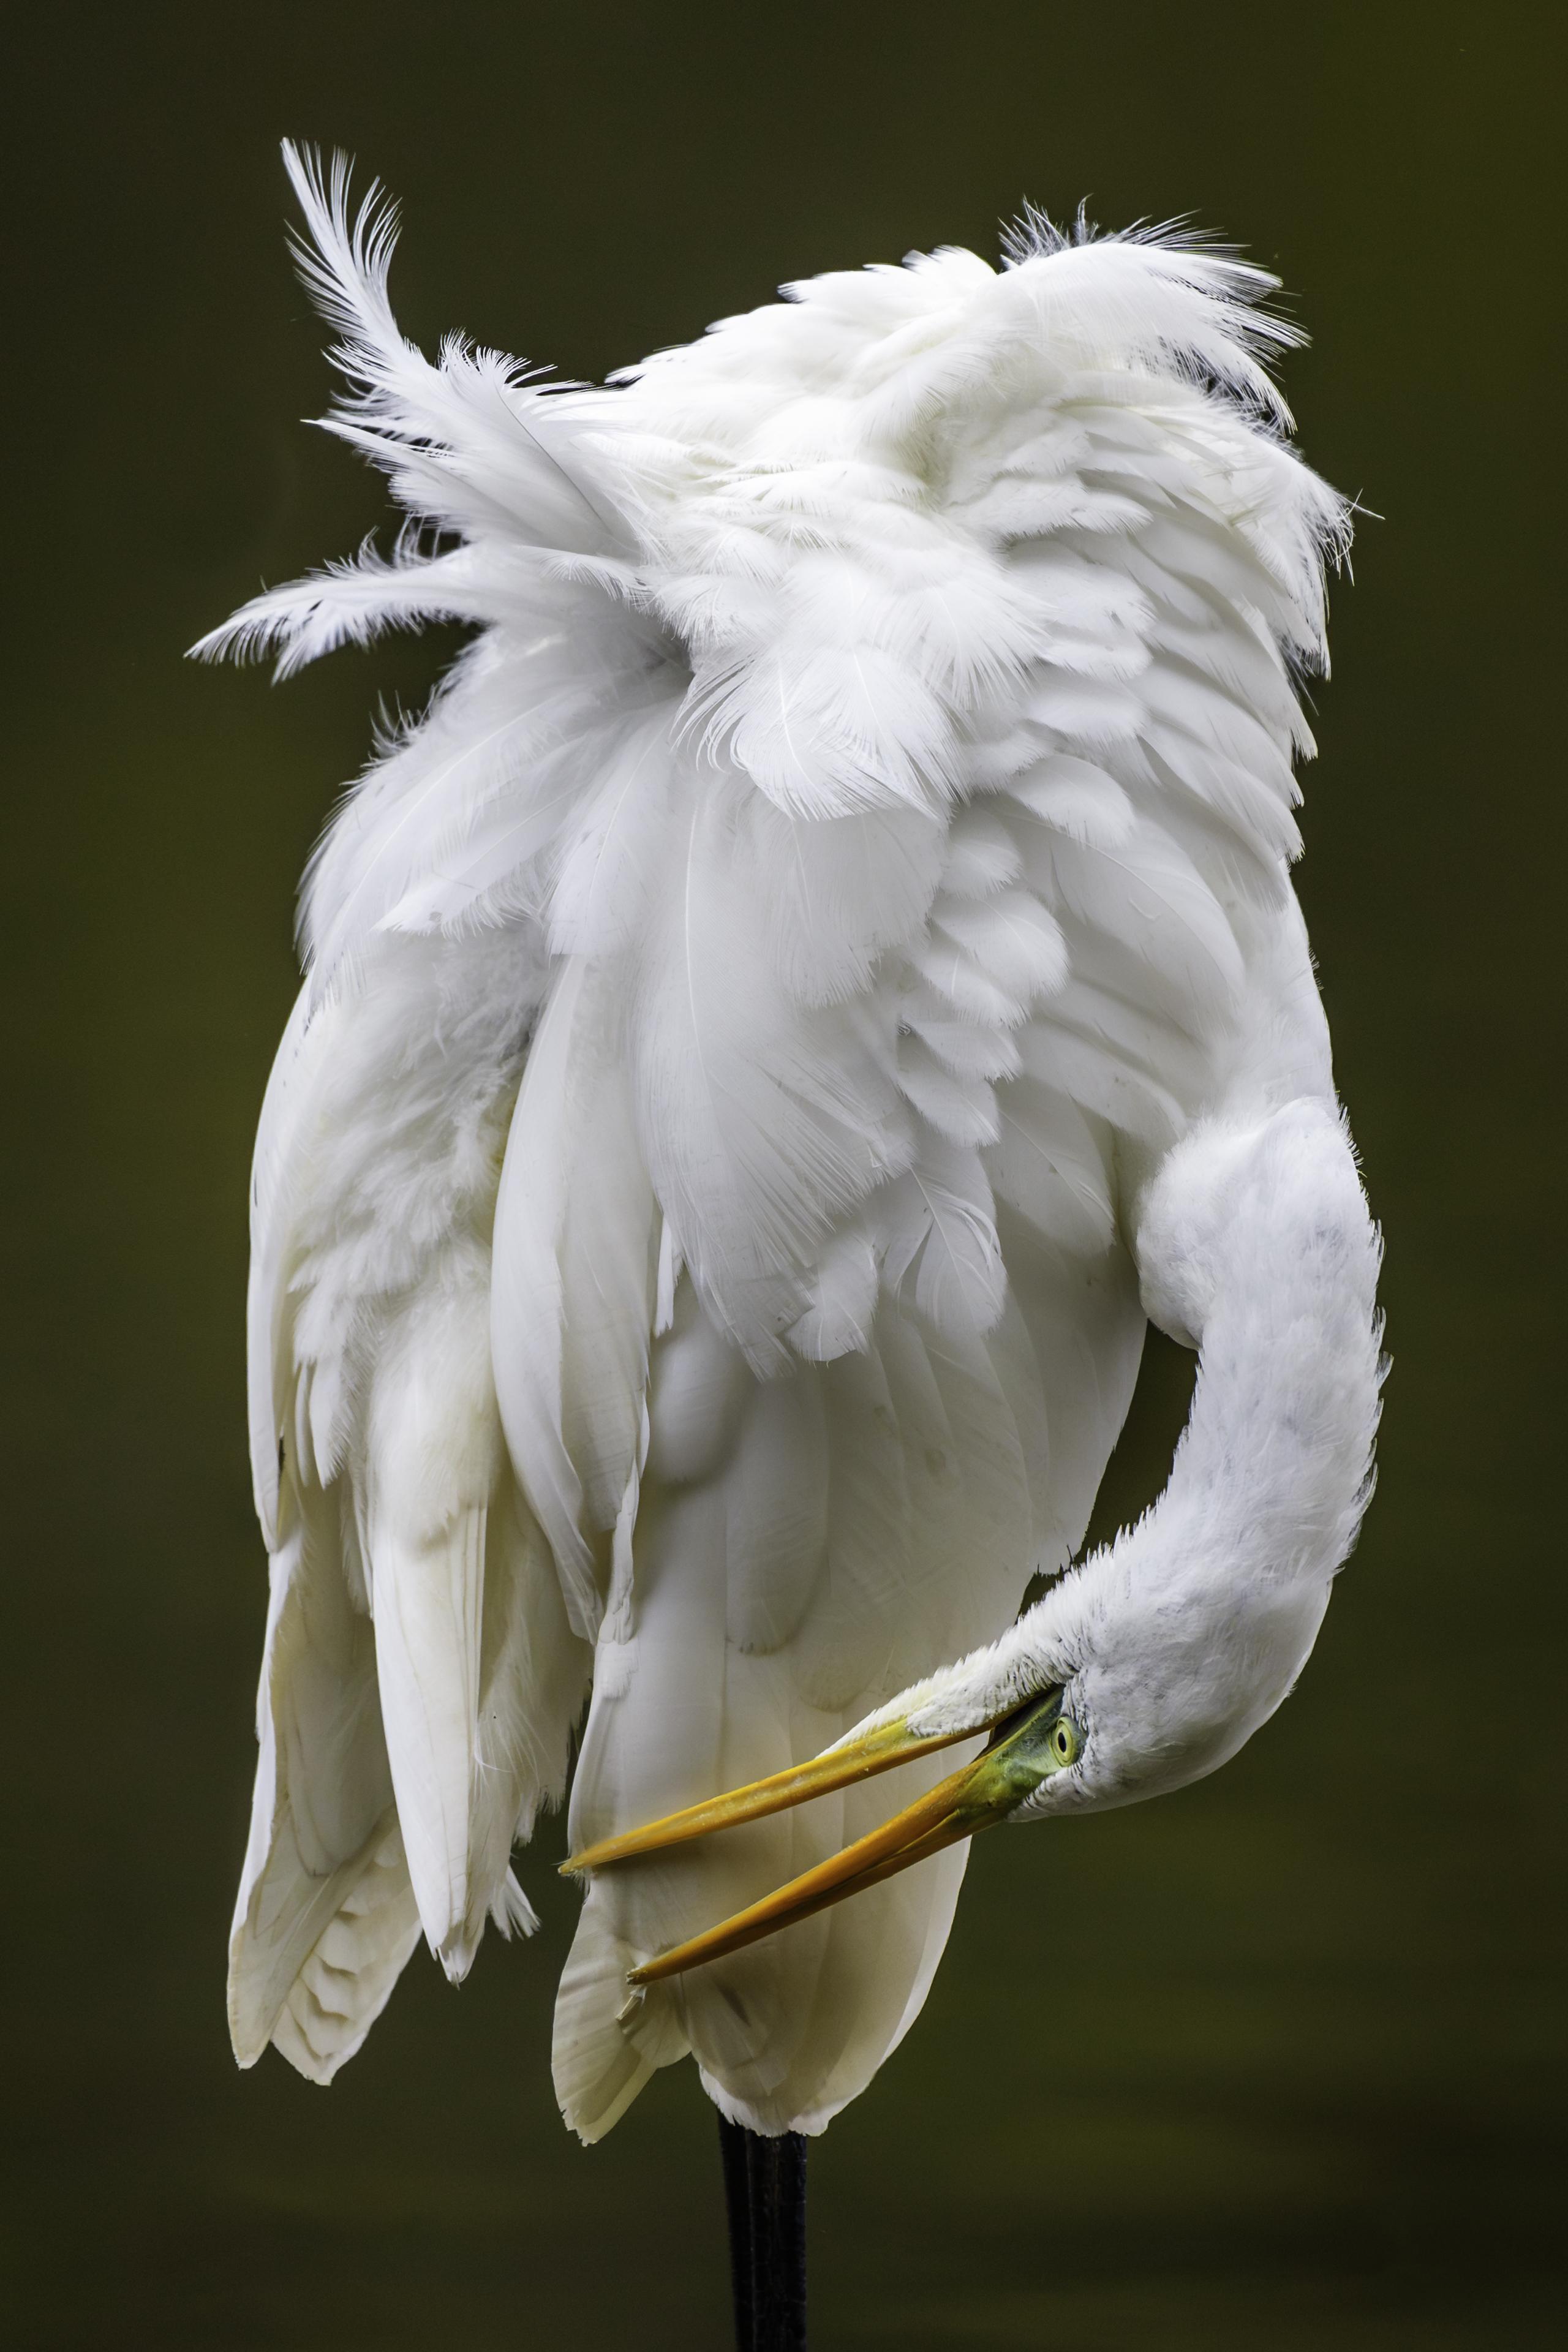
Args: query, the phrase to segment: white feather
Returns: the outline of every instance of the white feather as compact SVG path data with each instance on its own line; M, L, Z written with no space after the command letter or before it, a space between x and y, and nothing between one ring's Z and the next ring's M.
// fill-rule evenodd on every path
M274 1073L257 1150L251 1328L255 1483L275 1562L257 1805L234 1946L236 2045L248 2060L268 2039L321 2080L359 2043L422 1925L456 1976L486 1922L529 1924L509 1848L559 1788L593 1643L595 1690L573 1804L579 1841L788 1763L1006 1625L1034 1570L1059 1568L1080 1536L1137 1371L1142 1185L1237 1088L1323 1092L1328 1053L1285 863L1297 850L1291 755L1310 751L1290 675L1322 661L1322 559L1343 541L1344 509L1282 446L1289 417L1262 364L1297 335L1258 308L1265 275L1163 232L1067 242L1031 215L1001 273L956 250L816 281L596 390L546 387L514 362L451 340L433 365L400 336L386 292L394 221L374 194L351 219L343 169L289 159L314 247L304 262L349 384L331 427L384 468L406 521L396 548L260 597L203 649L277 652L284 670L394 625L456 617L478 631L425 716L384 744L313 860L303 925L311 974ZM953 1854L626 2011L625 1969L880 1818L873 1788L595 1883L560 1993L554 2059L563 2107L585 2137L606 2130L655 2067L692 2050L724 2111L764 2130L818 2127L861 2087L917 2013L946 1934L963 1864Z
M643 1402L662 1234L657 1203L638 1151L618 1013L617 972L576 960L557 979L516 1106L497 1211L492 1282L491 1343L499 1404L510 1454L552 1551L572 1624L590 1642L596 1633L608 1591L611 1540L626 1489L639 1466Z

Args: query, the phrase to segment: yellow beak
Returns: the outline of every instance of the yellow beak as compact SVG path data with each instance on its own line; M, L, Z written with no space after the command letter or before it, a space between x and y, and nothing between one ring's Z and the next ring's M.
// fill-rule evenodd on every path
M987 1750L875 1831L752 1906L628 1972L628 1982L641 1987L723 1957L831 1906L1005 1818L1061 1763L1047 1745L1061 1709L1062 1691L1056 1688L996 1721ZM974 1729L916 1738L901 1720L884 1725L808 1762L585 1849L561 1866L567 1874L592 1870L779 1811L975 1735Z

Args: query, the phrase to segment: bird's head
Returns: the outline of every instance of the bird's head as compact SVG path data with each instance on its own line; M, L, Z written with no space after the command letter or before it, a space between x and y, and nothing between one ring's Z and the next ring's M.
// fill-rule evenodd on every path
M1238 1602L1234 1585L1201 1568L1173 1578L1140 1574L1139 1529L1071 1574L997 1642L910 1687L818 1757L584 1850L563 1866L571 1874L592 1871L781 1811L921 1757L984 1736L984 1748L879 1828L744 1911L634 1969L633 1984L648 1984L723 1956L864 1889L989 1826L1072 1810L1105 1810L1163 1792L1205 1775L1233 1756L1285 1696L1316 1632L1327 1594L1287 1580L1259 1584Z
M851 1747L873 1725L901 1723L912 1741L987 1729L994 1746L1026 1716L1053 1728L1047 1753L1031 1738L1028 1758L1047 1767L1007 1817L1025 1821L1064 1810L1104 1810L1166 1792L1207 1774L1230 1759L1286 1697L1315 1638L1328 1597L1327 1579L1295 1575L1287 1558L1276 1572L1257 1563L1210 1518L1203 1524L1178 1507L1154 1513L1066 1577L998 1640L900 1696L842 1745Z

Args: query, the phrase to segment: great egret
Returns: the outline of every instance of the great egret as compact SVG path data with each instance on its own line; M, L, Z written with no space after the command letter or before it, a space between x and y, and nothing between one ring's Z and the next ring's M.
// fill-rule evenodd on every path
M1173 231L1061 235L1030 213L996 270L964 250L817 279L595 389L556 385L454 338L433 366L399 335L386 293L395 216L374 190L351 218L345 166L288 153L312 242L300 257L349 385L328 426L385 470L407 520L391 559L370 552L252 602L199 651L278 651L279 669L434 615L475 631L425 714L389 735L314 855L303 899L308 974L269 1085L256 1152L250 1359L256 1498L273 1559L253 1822L233 1929L229 2017L242 2065L268 2044L323 2084L359 2046L421 1934L456 1980L484 1932L534 1924L509 1858L565 1783L574 1727L588 1700L570 1818L587 1896L556 2005L554 2080L564 2117L587 2142L606 2133L655 2069L691 2052L723 2119L745 2302L747 2226L759 2244L754 2341L794 2340L802 2143L862 2089L918 2015L943 1946L974 1829L1131 1802L1212 1771L1276 1710L1305 1662L1366 1500L1379 1387L1377 1260L1288 864L1298 852L1292 757L1311 751L1291 677L1323 662L1323 561L1346 541L1347 507L1296 459L1263 359L1298 336L1258 304L1275 280ZM1161 1502L1108 1549L1068 1569L1131 1393L1147 1318L1200 1352L1192 1414ZM1029 1576L1067 1571L1020 1617ZM869 1780L901 1764L903 1807Z

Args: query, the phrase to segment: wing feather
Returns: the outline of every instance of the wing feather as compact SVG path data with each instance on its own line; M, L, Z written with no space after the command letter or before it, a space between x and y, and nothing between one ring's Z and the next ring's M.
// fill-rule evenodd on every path
M325 2081L363 2039L421 1930L454 1976L466 1971L488 1916L508 1929L531 1916L510 1873L510 1844L561 1785L588 1656L568 1630L553 1564L520 1493L501 1438L489 1354L489 1230L503 1138L542 983L538 942L495 936L480 941L388 943L369 962L358 987L297 1007L268 1092L257 1153L251 1297L254 1447L258 1496L274 1556L274 1600L264 1667L257 1793L230 1965L236 2051L250 2063L270 2038L303 2071Z
M230 1941L229 2019L236 2054L242 2066L254 2063L268 2042L299 1975L368 1872L382 1867L393 1891L363 1957L370 1963L354 1999L353 1985L343 1986L342 2039L367 2031L391 1987L382 1981L385 1963L405 1961L419 1927L411 1889L394 1855L377 1863L397 1822L376 1694L373 1629L353 1605L342 1566L337 1498L300 1493L288 1477L283 1491L288 1524L273 1559L272 1589L258 1706L259 1758L247 1847ZM321 2047L307 2071L331 2070L330 2047Z
M554 982L513 1117L497 1211L491 1326L495 1378L510 1455L552 1549L571 1622L584 1639L594 1639L608 1596L613 1534L626 1490L640 1466L646 1382L661 1234L655 1196L640 1152L618 1021L617 969L569 961Z

